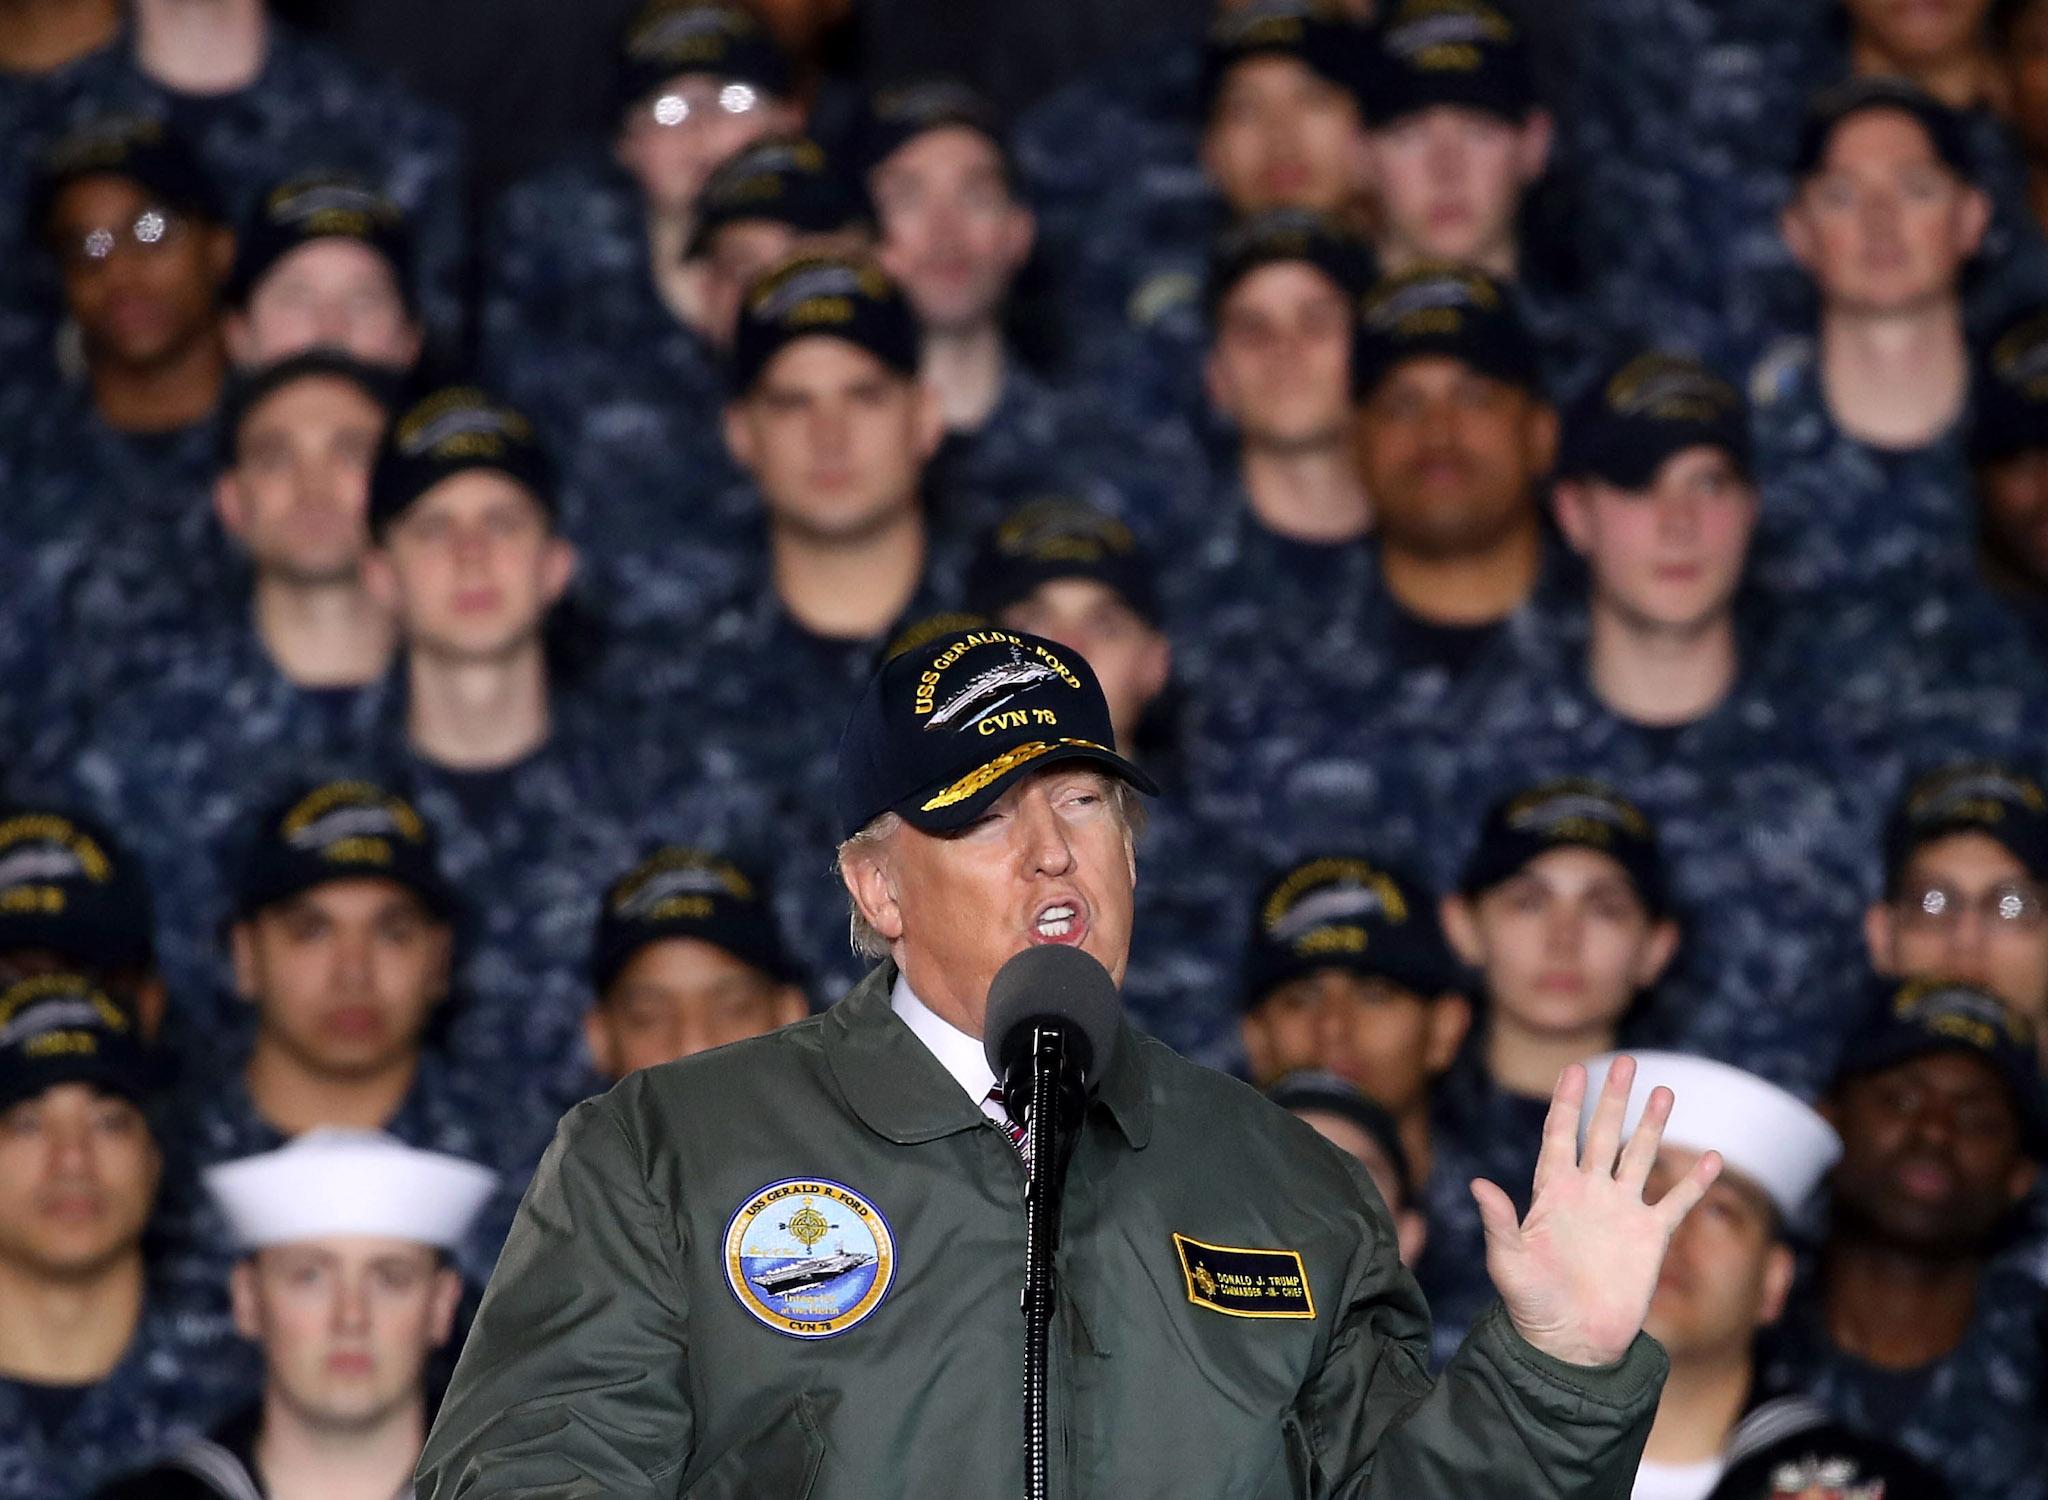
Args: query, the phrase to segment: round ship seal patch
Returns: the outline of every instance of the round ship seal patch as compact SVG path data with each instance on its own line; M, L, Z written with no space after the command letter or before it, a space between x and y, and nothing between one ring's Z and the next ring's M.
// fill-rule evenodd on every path
M872 1203L846 1186L825 1180L794 1178L767 1185L739 1208L728 1225L724 1242L727 1282L742 1307L769 1327L792 1338L811 1339L837 1336L866 1319L884 1299L894 1276L894 1241L889 1225Z

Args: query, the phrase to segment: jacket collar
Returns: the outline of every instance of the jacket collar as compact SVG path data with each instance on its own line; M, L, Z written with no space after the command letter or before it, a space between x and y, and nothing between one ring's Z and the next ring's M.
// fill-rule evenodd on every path
M874 1132L899 1144L921 1143L981 1126L987 1117L891 1007L891 995L897 972L894 964L885 960L827 1013L823 1031L823 1051L841 1092L853 1112ZM1142 1040L1126 1022L1121 1025L1115 1060L1095 1100L1135 1150L1149 1143L1151 1123L1150 1084Z

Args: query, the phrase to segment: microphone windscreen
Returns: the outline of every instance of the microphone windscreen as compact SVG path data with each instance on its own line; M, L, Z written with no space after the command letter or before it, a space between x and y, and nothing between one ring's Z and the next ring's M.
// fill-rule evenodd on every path
M1114 980L1101 962L1079 948L1056 944L1030 946L1007 961L992 980L984 1020L984 1046L991 1069L999 1079L1006 1076L1013 1049L1028 1045L1030 1024L1050 1020L1064 1022L1088 1044L1085 1066L1091 1088L1109 1070L1120 1029L1121 1006Z

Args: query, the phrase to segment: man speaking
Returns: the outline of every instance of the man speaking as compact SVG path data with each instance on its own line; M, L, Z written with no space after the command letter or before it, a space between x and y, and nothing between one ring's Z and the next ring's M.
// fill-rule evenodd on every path
M1104 698L1081 659L1038 637L989 629L945 634L892 660L870 685L840 745L838 796L856 943L885 962L831 1010L770 1035L641 1072L568 1115L522 1206L419 1468L421 1500L526 1497L998 1500L1023 1494L1025 1168L979 1038L991 983L1006 961L1034 944L1076 945L1121 978L1132 925L1134 795L1151 783L1114 752ZM1501 1299L1433 1385L1426 1372L1427 1314L1365 1172L1278 1107L1124 1027L1080 1123L1065 1183L1050 1360L1050 1494L1062 1497L1620 1497L1629 1493L1667 1364L1641 1327L1671 1232L1720 1169L1711 1152L1654 1206L1642 1198L1672 1096L1659 1089L1625 1148L1620 1135L1632 1065L1617 1063L1578 1151L1584 1070L1567 1069L1550 1112L1527 1219L1494 1184L1475 1184Z

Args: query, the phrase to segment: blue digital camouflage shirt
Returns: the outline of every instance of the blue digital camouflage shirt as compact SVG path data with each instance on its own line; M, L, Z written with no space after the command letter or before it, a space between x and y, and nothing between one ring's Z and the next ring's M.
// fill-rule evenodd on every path
M1756 480L1763 498L1752 572L1762 587L1785 593L1875 588L1937 590L1974 576L1976 540L1974 489L1960 422L1922 448L1882 450L1844 431L1828 405L1815 342L1797 338L1778 345L1758 364L1751 381Z
M28 171L61 135L108 114L139 115L163 119L194 148L236 224L249 218L258 193L291 175L325 169L355 172L386 194L408 217L413 242L414 287L428 326L445 348L458 348L465 333L466 192L459 126L450 117L285 25L270 20L268 50L258 75L246 87L215 95L174 93L141 72L126 36L64 71L55 87L42 92L24 134L0 147L0 154L25 157ZM0 244L12 258L21 242L24 198L9 195L0 211Z
M2016 1269L1987 1270L1979 1285L1975 1314L1958 1348L1932 1364L1913 1370L1883 1370L1841 1350L1827 1333L1817 1285L1809 1279L1767 1341L1767 1378L1773 1387L1812 1395L1850 1428L1895 1442L1942 1472L1959 1500L2037 1500L2048 1491L2048 1429L2042 1421L2048 1374L2048 1343L2044 1343L2044 1303L2039 1286Z
M174 999L165 1035L180 1049L215 1034L230 981L219 936L233 909L239 847L255 818L296 785L326 769L360 774L372 749L359 718L366 688L305 688L284 677L253 627L243 592L240 618L227 617L190 632L160 632L93 638L80 649L97 658L78 670L93 685L80 742L63 781L136 852L153 893L159 964Z
M0 1377L0 1500L83 1500L106 1481L165 1455L256 1396L262 1372L245 1344L222 1336L217 1318L189 1315L168 1296L152 1293L129 1348L106 1378L85 1389L56 1427L44 1426L18 1382Z

